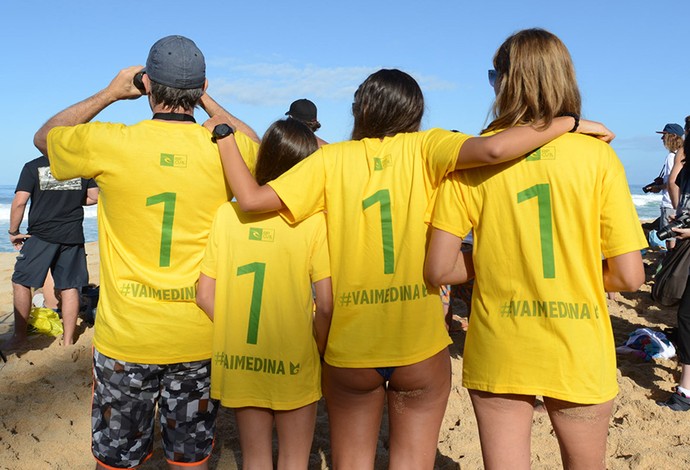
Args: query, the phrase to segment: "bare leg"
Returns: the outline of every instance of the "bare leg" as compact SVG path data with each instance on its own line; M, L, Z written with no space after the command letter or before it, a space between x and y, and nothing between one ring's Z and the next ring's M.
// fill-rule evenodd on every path
M685 389L690 389L690 365L686 364L681 364L681 378L680 376L679 386Z
M317 403L315 402L300 408L287 411L274 411L279 446L277 470L303 470L308 468L310 451L313 439L316 419Z
M434 469L439 434L451 387L451 364L448 348L444 349L430 358L413 365L398 367L392 375L388 388L388 404L390 427L390 468L399 469Z
M273 470L272 449L272 435L274 415L272 410L267 408L249 407L235 408L235 414L239 433L243 464L242 466L243 470Z
M79 310L79 291L75 288L71 288L60 291L62 319L63 321L63 345L66 346L73 345L75 340L75 334L77 321Z
M31 288L14 283L13 284L14 327L14 332L12 338L3 345L3 349L13 350L27 342L27 330L28 320L31 308Z
M58 309L58 298L57 293L54 289L54 281L52 275L49 269L44 284L42 288L42 292L44 297L44 307L52 309Z
M591 405L583 405L544 397L546 407L559 443L564 470L606 470L606 445L609 422L612 412L613 400L601 404Z
M483 459L486 470L503 469L509 468L513 470L530 470L530 447L531 429L535 398L533 395L497 394L474 390L469 390L478 424Z
M328 412L333 466L336 469L373 469L374 465L377 442L383 411L385 392L383 377L373 369L357 369L339 368L324 364L322 371L323 389Z

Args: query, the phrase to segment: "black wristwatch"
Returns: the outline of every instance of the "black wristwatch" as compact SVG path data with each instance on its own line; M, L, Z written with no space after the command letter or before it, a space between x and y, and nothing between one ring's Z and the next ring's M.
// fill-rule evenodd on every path
M234 133L234 129L227 124L223 123L216 126L215 127L212 134L212 141L215 142L219 139L226 137Z
M11 236L16 236L20 234L20 230L19 229L15 231L14 232L10 230L8 230L8 234Z

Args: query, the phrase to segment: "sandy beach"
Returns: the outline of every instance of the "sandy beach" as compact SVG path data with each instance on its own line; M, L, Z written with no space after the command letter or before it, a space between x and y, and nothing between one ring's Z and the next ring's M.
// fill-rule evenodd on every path
M40 335L31 337L30 349L8 355L7 363L0 362L0 469L90 469L95 467L90 451L91 344L93 329L80 320L78 341L73 347L64 348L58 339ZM656 406L655 400L665 399L678 379L679 371L676 359L645 361L633 355L618 354L618 380L620 389L610 426L607 464L609 469L690 469L690 436L687 415ZM452 333L453 386L439 440L436 464L437 469L482 469L480 446L474 418L467 393L460 384L464 332ZM616 300L608 300L617 345L622 345L630 332L642 326L660 331L675 324L676 307L659 307L650 298L651 278L661 252L649 249L645 256L647 282L638 293L618 294ZM238 438L232 413L223 408L219 415L215 448L209 465L214 469L236 469L241 467ZM536 413L533 420L532 461L534 470L561 468L558 446L546 414ZM0 253L0 343L8 339L12 328L12 307L11 276L15 258L15 253ZM327 419L321 402L310 465L314 469L328 469L329 453ZM96 243L88 243L87 249L91 281L98 285L98 249ZM387 468L386 426L384 422L378 449L377 468ZM158 441L153 456L141 469L166 468Z

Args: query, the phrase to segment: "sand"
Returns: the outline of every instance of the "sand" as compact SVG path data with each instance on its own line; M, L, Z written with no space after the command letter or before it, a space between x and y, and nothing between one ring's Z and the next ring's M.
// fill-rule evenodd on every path
M8 355L8 363L0 362L0 469L90 469L95 467L90 451L90 358L93 329L80 321L78 342L73 346L65 349L56 338L38 335L31 338L30 349ZM607 463L609 469L690 469L690 413L674 412L656 405L655 400L665 399L679 378L677 359L645 361L632 355L618 355L618 380L620 389L610 426ZM453 388L439 439L436 467L440 469L478 469L482 467L476 424L467 393L460 384L464 332L452 333ZM658 307L650 298L650 280L661 252L649 250L645 256L648 282L637 293L617 295L617 300L608 300L617 345L623 344L629 333L640 326L658 330L675 325L675 307ZM236 427L231 413L224 409L219 413L216 445L210 463L212 469L237 469L241 462ZM533 421L532 460L534 469L552 469L561 467L558 447L546 414L536 413ZM0 344L10 337L12 325L11 276L15 255L11 253L0 253ZM329 453L327 419L321 402L310 468L327 469ZM92 282L98 284L98 249L94 242L86 245ZM377 468L387 468L386 427L384 423L378 449ZM140 468L145 469L166 468L160 447L157 441L153 457Z

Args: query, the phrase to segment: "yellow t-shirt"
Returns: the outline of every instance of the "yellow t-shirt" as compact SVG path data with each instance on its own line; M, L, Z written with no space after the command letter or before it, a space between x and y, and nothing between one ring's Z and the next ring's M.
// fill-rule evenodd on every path
M453 173L441 186L430 220L433 227L462 237L474 229L474 260L476 273L470 322L463 357L463 384L466 388L499 393L541 395L583 404L603 403L617 394L615 349L602 278L602 256L610 258L644 248L646 243L631 197L622 165L609 145L588 136L565 134L523 159L495 166Z
M320 378L320 359L313 333L313 310L312 283L330 277L330 268L326 235L326 222L323 213L318 213L295 225L289 225L277 214L243 214L233 202L220 206L213 225L200 271L216 280L214 311L214 329L211 395L227 407L255 406L280 410L291 410L315 402L321 397Z
M328 236L334 291L334 312L325 359L331 366L359 368L400 366L417 363L437 353L451 342L444 324L439 293L427 287L422 276L427 229L424 223L424 213L431 194L446 174L454 169L461 146L469 136L438 129L423 132L407 133L381 139L366 139L327 145L269 184L288 207L282 214L290 221L299 221L325 209L328 223Z
M129 362L165 364L209 359L211 355L212 324L195 303L196 283L207 238L216 209L232 197L226 187L217 146L212 143L209 132L200 125L147 120L131 126L96 122L70 127L56 127L48 134L48 153L52 172L57 178L64 179L80 176L95 179L100 189L98 212L101 288L93 344L104 355ZM244 135L237 133L238 145L249 165L253 169L257 146Z

